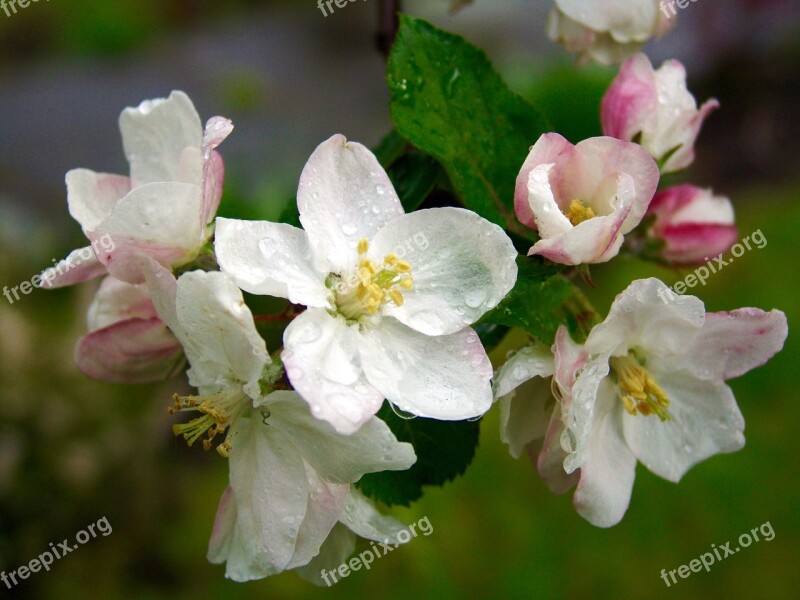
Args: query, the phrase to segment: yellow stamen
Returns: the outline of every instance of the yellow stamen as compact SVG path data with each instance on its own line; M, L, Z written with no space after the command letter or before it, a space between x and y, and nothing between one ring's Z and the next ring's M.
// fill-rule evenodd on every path
M173 424L174 435L183 437L190 446L206 434L207 438L202 440L203 447L207 452L212 446L212 442L216 436L228 430L225 441L217 447L218 452L225 457L232 446L229 427L244 411L248 405L248 398L241 390L229 389L217 394L206 396L180 396L175 393L173 397L174 405L169 409L169 413L193 411L200 412L201 416L195 418L186 423Z
M662 422L673 419L666 409L670 404L669 398L653 377L640 363L633 353L632 353L624 357L616 357L611 359L611 366L617 376L618 395L626 411L632 415L641 414L645 417L655 413Z
M579 199L573 199L568 209L564 214L573 225L576 226L581 223L597 216L591 207L587 205Z

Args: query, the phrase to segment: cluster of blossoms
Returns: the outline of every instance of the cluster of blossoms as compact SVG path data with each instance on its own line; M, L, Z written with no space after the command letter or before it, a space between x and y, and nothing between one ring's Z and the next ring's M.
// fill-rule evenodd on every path
M665 284L655 279L637 280L618 296L604 322L594 324L579 343L562 324L553 340L537 340L520 350L495 373L474 324L497 307L518 282L518 260L545 261L578 268L609 261L626 249L625 236L652 241L665 262L690 265L727 250L736 238L730 201L689 185L658 190L660 174L686 168L694 159L694 142L714 99L699 108L686 88L684 68L673 60L657 70L639 53L626 61L602 102L603 136L572 144L557 133L546 133L533 145L517 176L514 203L518 220L539 234L525 259L502 228L471 211L451 206L406 212L388 174L370 150L337 134L318 146L303 169L296 194L300 228L284 223L216 218L225 171L217 148L233 129L229 120L215 116L204 127L188 96L180 92L124 110L120 123L130 178L79 170L67 173L68 208L93 245L69 254L52 287L105 276L89 311L89 333L77 343L76 360L83 372L98 379L133 382L166 379L185 369L196 395L175 395L170 411L189 419L174 425L175 434L229 459L229 485L222 495L207 554L210 561L226 564L226 576L241 582L292 570L313 581L352 554L356 537L396 544L405 526L383 514L354 486L365 474L409 469L417 459L414 446L399 439L377 414L384 402L405 415L445 421L475 420L497 403L501 414L501 436L515 457L527 450L547 485L557 494L576 486L574 501L579 514L600 527L616 524L628 508L637 460L658 475L676 482L694 463L743 446L743 419L726 381L764 363L781 348L788 331L784 313L750 308L707 315L700 299L686 296L664 303ZM595 8L560 0L551 26L580 51L609 55L614 44L636 48L661 25L653 2L642 2L633 21L622 19L622 2L600 19ZM270 353L243 293L285 299L289 311L280 349ZM93 243L106 235L115 241L108 250Z

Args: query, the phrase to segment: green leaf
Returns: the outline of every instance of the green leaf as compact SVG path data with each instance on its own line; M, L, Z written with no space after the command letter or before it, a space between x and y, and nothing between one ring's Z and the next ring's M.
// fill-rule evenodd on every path
M394 162L404 154L409 145L408 141L399 134L396 129L392 129L379 143L376 147L372 150L381 165L384 169L388 169Z
M545 121L536 110L521 97L510 90L495 71L484 53L460 37L438 29L424 21L401 15L401 25L389 60L387 78L391 94L391 115L399 133L419 149L432 155L443 165L457 193L466 207L495 223L528 238L536 235L516 221L513 206L515 179L530 147L547 128Z
M537 260L520 256L517 261L519 269L518 278L514 288L498 306L483 316L477 324L491 323L521 328L545 343L552 343L559 325L563 322L563 316L557 312L571 294L573 286L558 274L560 267L541 263Z
M435 158L418 151L412 150L397 160L391 167L388 172L405 211L411 212L419 208L435 186L442 172L441 166Z
M388 424L399 441L412 443L417 456L417 462L407 471L387 471L365 475L356 485L365 495L388 505L408 505L422 496L424 485L440 486L464 473L473 459L479 440L479 421L441 421L423 418L405 419L397 416L387 401L377 415Z

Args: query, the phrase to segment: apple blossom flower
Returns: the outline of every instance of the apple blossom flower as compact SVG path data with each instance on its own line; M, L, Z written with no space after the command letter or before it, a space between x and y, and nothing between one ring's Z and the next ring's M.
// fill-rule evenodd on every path
M217 116L209 120L204 131L199 117L190 99L183 92L175 91L168 98L143 101L137 108L125 108L120 117L120 127L126 156L130 164L130 177L93 172L85 169L71 170L66 177L69 210L71 215L81 226L91 245L73 252L67 259L45 272L43 287L59 287L92 278L107 272L114 277L131 284L141 283L144 279L138 258L142 255L150 256L165 267L172 268L187 264L196 258L213 233L213 221L221 195L224 166L216 148L232 130L231 121ZM113 239L112 245L98 245L99 240Z
M715 454L737 451L744 445L744 422L732 392L725 382L765 363L782 348L788 331L786 317L782 312L745 308L730 312L705 313L702 301L692 296L675 297L666 305L661 299L670 289L657 279L637 280L617 297L606 320L592 329L583 347L572 341L563 325L556 338L553 370L559 403L545 433L537 459L538 471L554 493L562 493L577 483L573 501L579 513L596 526L609 527L619 522L628 508L637 459L656 475L676 483L691 466ZM535 424L534 430L518 435L518 442L531 445L542 432L541 395L527 400L526 410L540 413L525 417ZM547 376L551 369L526 367L521 380ZM498 383L506 394L510 386L498 375Z
M75 358L78 368L87 375L93 378L106 381L131 383L163 380L175 375L184 365L182 346L158 316L146 285L142 284L134 285L125 283L110 277L105 277L89 308L87 317L89 332L78 341L75 350Z
M608 137L591 138L573 145L557 133L549 133L541 136L530 152L516 180L515 207L517 216L522 223L539 231L540 238L529 251L528 255L540 255L555 262L572 265L606 262L617 255L626 233L630 232L640 223L657 188L659 173L656 162L638 145Z
M603 2L588 2L584 0L557 0L549 16L547 28L549 38L564 45L571 52L577 53L580 59L590 58L601 64L608 65L618 63L635 53L653 36L660 36L667 32L673 23L666 13L659 10L660 0L607 0Z
M479 339L469 325L500 302L517 281L516 250L502 229L469 211L457 208L437 208L405 214L389 178L370 150L337 134L316 149L303 170L297 194L302 229L278 223L217 219L215 250L221 268L246 292L282 297L308 307L285 331L282 359L291 383L310 405L313 415L330 423L341 433L353 433L375 414L385 398L402 410L419 416L456 421L480 416L491 406L491 365Z
M654 216L654 222L648 233L652 237L665 243L660 256L669 263L679 265L690 265L701 264L728 251L738 238L738 232L734 222L734 212L732 204L727 197L715 196L710 189L704 189L691 185L685 184L667 188L658 192L649 206L647 216Z
M342 436L326 423L313 418L306 404L296 392L272 390L281 373L272 363L239 288L222 272L190 271L176 281L172 274L149 257L142 265L159 314L182 343L190 363L189 382L198 389L198 396L175 397L175 412L200 412L196 419L172 428L191 444L201 439L207 450L216 436L225 433L225 440L216 448L221 455L230 458L230 485L222 497L209 547L209 559L216 563L226 562L226 576L237 581L253 580L306 564L314 557L348 505L349 485L368 472L408 469L416 460L412 445L398 442L386 424L374 416L355 435Z
M658 71L654 69L648 57L640 53L628 59L622 66L617 76L607 91L601 103L601 120L604 134L616 138L640 143L659 163L664 173L682 170L694 161L694 145L704 121L711 111L719 107L717 99L709 99L699 109L693 95L686 88L686 70L678 60L665 61Z

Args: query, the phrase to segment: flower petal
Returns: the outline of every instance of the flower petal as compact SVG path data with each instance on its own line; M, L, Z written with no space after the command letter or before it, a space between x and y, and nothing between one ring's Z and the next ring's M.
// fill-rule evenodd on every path
M98 227L111 212L119 201L131 191L131 178L121 176L95 172L84 169L76 169L68 172L66 178L68 205L70 214L81 226L85 233Z
M105 277L88 309L87 320L90 331L97 330L123 320L138 318L139 319L148 319L158 317L150 296L149 288L145 285L133 285L122 282L111 277Z
M648 116L656 112L657 104L657 94L654 70L650 61L645 54L638 54L625 61L618 74L605 94L601 104L601 121L604 135L629 141L642 131L643 123Z
M345 525L352 531L362 538L386 544L396 544L403 543L397 538L400 532L409 528L393 517L381 514L370 501L352 486L345 503L345 509L340 517L341 523Z
M301 175L297 197L301 223L307 233L319 267L322 271L342 273L356 265L358 241L363 238L370 240L383 225L404 213L398 197L389 178L373 154L361 144L347 141L344 136L336 135L321 144L310 157Z
M617 524L623 517L629 505L635 474L636 459L623 438L622 425L613 387L610 381L606 379L601 387L592 427L592 432L587 441L586 458L580 470L580 479L573 497L573 503L578 513L594 525L600 527L610 527Z
M284 349L282 356L288 377L293 386L310 405L313 416L331 424L338 433L346 435L354 433L378 411L383 401L383 396L364 377L358 350L358 340L356 330L348 326L344 320L330 315L325 310L312 308L295 318L284 333Z
M256 406L266 405L275 420L287 433L306 462L328 482L337 483L355 483L366 473L390 470L405 470L412 466L417 458L410 444L399 442L386 424L378 418L372 417L356 432L351 435L343 435L336 432L331 425L312 416L307 405L298 394L291 392L276 392L271 394L262 402L257 402Z
M586 341L586 349L591 354L607 354L618 356L626 354L630 348L639 347L646 350L649 356L665 356L683 353L697 336L704 322L704 304L694 296L675 296L663 282L654 278L635 281L616 298L605 321L593 328Z
M597 32L610 32L617 42L625 43L634 41L643 42L652 36L659 20L658 15L657 3L652 0L607 0L601 3L588 3L583 0L556 0L556 5L565 15Z
M529 188L532 172L537 166L556 163L562 155L574 152L574 146L562 136L556 133L546 133L541 136L530 150L529 154L522 166L516 180L515 193L515 212L520 222L533 229L538 228L529 204Z
M383 311L412 328L428 335L452 334L475 322L486 312L497 305L513 287L517 277L516 252L511 241L502 229L470 211L458 208L439 208L421 210L395 219L379 231L370 245L369 254L379 265L385 255L392 253L409 262L412 270L414 289L404 293L403 306L385 305Z
M296 573L305 580L317 586L330 586L334 583L328 574L327 582L321 577L321 573L335 574L338 567L346 562L356 549L356 535L342 523L337 523L333 528L320 549L319 554L308 563L295 569Z
M287 298L293 303L320 308L329 306L330 291L324 285L325 275L314 268L307 235L303 230L289 225L262 221L244 221L218 218L215 239L216 256L222 270L232 277L241 288L249 293Z
M68 286L100 276L106 273L106 267L99 262L92 245L72 251L68 256L53 267L45 269L41 274L41 288L50 289Z
M491 385L492 367L477 334L468 328L451 335L430 337L413 330L390 318L384 318L378 327L368 328L361 332L361 342L359 346L363 368L369 382L391 402L402 410L419 416L444 420L461 420L479 417L489 409L492 403Z
M185 333L184 346L192 367L189 372L190 383L202 391L217 388L225 383L220 378L245 383L244 390L254 399L260 395L259 379L269 359L265 342L257 332L251 311L245 303L240 290L230 278L219 272L190 271L178 278L176 303L178 319Z
M204 232L199 223L198 217L202 210L202 200L199 186L171 182L147 184L136 188L121 200L110 215L94 230L86 234L94 243L108 236L113 242L113 249L97 248L98 258L108 269L109 273L128 283L140 283L144 278L139 267L138 257L142 255L150 256L166 267L175 267L192 260L197 254L204 241Z
M199 185L202 177L202 161L203 127L194 105L185 93L174 90L168 98L143 101L138 107L125 109L120 116L120 127L126 156L131 167L131 177L135 185L156 182L178 182Z
M560 411L557 407L552 413L544 438L541 449L537 453L532 445L527 447L531 459L542 479L554 495L561 495L576 485L579 480L580 470L576 470L570 473L565 472L564 464L567 454L562 447L561 441L564 431L564 426L561 418Z
M241 419L237 421L235 442L230 452L230 483L236 505L236 518L231 541L220 546L212 558L217 562L226 561L226 577L241 582L266 577L283 571L290 562L294 553L300 526L306 514L308 497L310 492L305 466L290 440L281 433L262 424L259 419ZM223 522L227 525L231 517L223 516Z
M666 372L655 374L659 384L670 399L669 411L673 420L662 422L656 417L633 417L626 414L623 418L625 438L629 447L640 461L651 471L659 476L674 482L679 481L686 471L695 464L715 454L733 452L744 447L744 421L729 387L723 383L697 379L685 372Z
M119 321L91 332L80 339L75 347L75 360L79 369L91 378L103 381L129 383L139 383L165 380L177 374L183 367L183 348L160 319L154 317L149 319L135 318Z
M701 379L714 380L728 380L742 375L755 368L764 364L782 348L788 333L788 326L785 314L777 310L767 312L754 308L743 308L729 312L708 313L703 327L691 346L679 355L660 358L658 362L658 368L666 372L684 370Z

